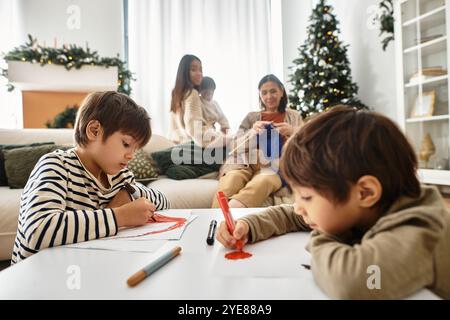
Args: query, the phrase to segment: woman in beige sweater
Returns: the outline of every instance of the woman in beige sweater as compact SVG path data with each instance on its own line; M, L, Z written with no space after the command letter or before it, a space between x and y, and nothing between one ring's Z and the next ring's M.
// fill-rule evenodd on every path
M261 111L251 112L245 117L241 124L233 144L235 148L221 169L218 190L224 193L229 200L229 207L260 207L269 196L283 186L283 181L278 172L278 160L276 156L270 158L265 147L278 149L303 123L299 112L287 108L287 96L286 91L282 83L276 76L270 74L263 77L258 86ZM214 198L212 204L213 209L218 207L218 200ZM280 150L271 150L275 153Z

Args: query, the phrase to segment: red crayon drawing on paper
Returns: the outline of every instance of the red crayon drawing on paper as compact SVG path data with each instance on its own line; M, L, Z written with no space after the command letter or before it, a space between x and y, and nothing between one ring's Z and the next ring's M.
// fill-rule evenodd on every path
M228 252L230 253L225 254L225 258L230 259L228 260L233 260L246 259L251 257L252 255L251 253L243 251L242 249L243 249L244 244L242 240L237 240L236 245L236 251Z
M137 234L129 235L119 235L114 238L126 239L127 238L133 238L151 235L154 234L159 234L165 232L171 231L178 228L182 227L186 224L187 220L186 218L176 217L172 217L163 215L156 213L154 213L151 219L147 221L147 225L155 225L160 223L165 224L170 223L174 223L166 228L150 231L145 232Z
M154 231L143 234L143 235L147 235L160 233L170 231L183 226L186 222L186 219L184 218L171 217L162 215L156 213L151 217L154 219L147 222L148 224L155 223L160 223L175 222L175 224L167 228L162 230Z
M251 253L242 251L233 251L226 254L225 253L225 258L232 260L245 259L249 258L253 255Z

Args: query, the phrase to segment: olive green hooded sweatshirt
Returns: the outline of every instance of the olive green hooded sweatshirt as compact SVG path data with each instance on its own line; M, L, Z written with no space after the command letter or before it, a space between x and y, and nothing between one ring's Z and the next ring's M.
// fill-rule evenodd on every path
M397 299L406 297L423 288L427 288L444 299L450 299L450 216L437 189L430 186L422 186L421 196L417 198L400 197L372 227L363 234L354 233L344 239L317 231L311 232L311 239L306 249L310 252L312 257L311 268L315 280L325 293L335 299ZM243 218L250 226L249 242L256 242L273 236L295 231L311 231L307 224L296 214L292 205L282 205L269 208L262 213L248 216ZM373 281L375 273L379 274L379 282Z

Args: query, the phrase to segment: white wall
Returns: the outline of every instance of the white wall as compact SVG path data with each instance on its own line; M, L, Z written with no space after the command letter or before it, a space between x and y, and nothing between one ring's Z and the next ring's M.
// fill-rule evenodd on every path
M114 57L118 54L124 59L123 40L123 0L0 0L0 52L6 52L28 41L27 34L31 34L41 45L54 46L56 38L58 48L65 44L76 44L83 47L88 43L90 49L99 53L103 57ZM0 128L22 128L22 103L20 91L16 89L9 94L6 90L7 79L0 78ZM76 6L79 10L79 24L72 24L75 28L67 27L68 20L75 17L74 12L69 10L70 6ZM5 61L0 61L0 67L6 67Z
M21 44L19 39L23 33L22 14L23 11L20 3L15 0L0 0L0 53L5 53L9 51L13 48ZM6 86L9 81L5 78L0 76L0 128L20 128L23 126L22 115L22 102L20 90L15 90L12 92L7 92ZM2 59L0 59L0 68L7 68L7 63Z
M378 6L379 0L328 0L328 4L332 6L340 24L341 33L340 38L345 44L349 44L348 53L351 66L353 81L357 83L359 87L358 95L362 102L396 121L395 62L394 46L392 41L386 51L382 50L378 29L369 29L368 24L371 6ZM306 38L306 30L311 9L311 1L305 0L283 0L283 36L285 81L287 84L288 76L291 72L287 67L293 65L292 61L298 56L298 48Z
M294 65L292 61L298 57L298 49L301 44L303 44L307 36L307 29L309 16L311 12L310 0L282 0L282 23L283 45L284 78L285 85L288 91L292 89L292 85L288 82L289 76L292 72L289 67Z
M90 48L97 51L102 56L106 56L115 57L118 52L123 59L123 15L122 0L20 0L22 3L24 22L24 28L23 41L25 41L27 33L31 34L42 44L44 40L47 46L53 46L55 37L58 45L73 43L85 47L87 41ZM73 15L67 12L68 8L73 5L78 6L80 10L80 23L79 28L71 29L67 26L67 22Z

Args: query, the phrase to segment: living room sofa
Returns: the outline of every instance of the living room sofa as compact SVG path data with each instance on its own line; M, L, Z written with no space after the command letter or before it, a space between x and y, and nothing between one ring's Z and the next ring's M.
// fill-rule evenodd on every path
M213 173L196 179L176 180L170 179L164 176L159 176L157 180L150 182L148 186L161 191L166 195L171 204L171 208L209 208L218 184L217 173ZM0 186L0 260L10 260L17 228L17 224L20 204L20 197L23 189L12 189L7 186ZM53 142L58 145L74 145L73 133L73 129L0 129L0 144L25 144L41 142ZM143 148L146 152L150 153L163 150L172 147L174 143L162 136L154 134L148 144ZM272 197L263 205L266 206L288 202L292 202L291 198L281 195Z

